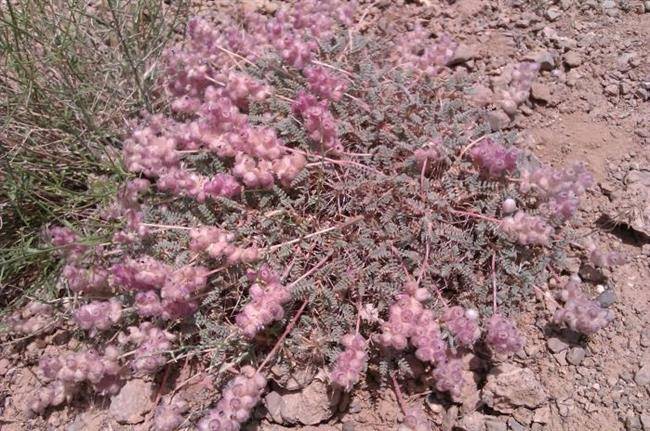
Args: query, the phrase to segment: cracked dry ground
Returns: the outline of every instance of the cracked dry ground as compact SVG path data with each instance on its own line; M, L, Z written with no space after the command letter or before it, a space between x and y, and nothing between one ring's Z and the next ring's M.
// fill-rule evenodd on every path
M627 254L628 262L605 274L594 273L576 257L570 257L569 267L589 283L592 295L615 311L616 321L587 341L554 332L546 325L557 304L552 300L553 280L539 289L517 322L527 335L526 348L508 364L488 364L474 356L465 357L469 370L463 404L452 404L434 398L425 382L413 380L404 389L407 403L424 403L428 414L441 430L650 430L650 149L650 2L605 0L507 1L457 0L451 4L432 0L419 2L385 1L363 2L369 27L420 21L434 31L446 30L462 43L452 73L462 75L471 73L488 83L507 64L526 59L538 60L543 68L532 89L531 100L511 123L495 114L494 127L518 132L520 147L530 149L547 162L559 165L572 160L586 160L598 180L576 221L579 236L592 232L602 247ZM373 387L371 379L348 396L333 398L318 369L289 374L285 370L272 369L274 382L248 428L264 431L296 430L351 431L394 430L401 414L391 388ZM97 430L148 430L153 410L151 382L135 381L113 400L102 400L53 412L42 425L42 429ZM14 416L36 379L26 368L15 368L8 359L0 359L5 418ZM210 381L199 381L183 388L186 398L201 402L214 396ZM0 423L1 430L26 430L22 421ZM204 10L223 6L224 2L201 1L197 6ZM274 1L249 1L251 7L273 8Z

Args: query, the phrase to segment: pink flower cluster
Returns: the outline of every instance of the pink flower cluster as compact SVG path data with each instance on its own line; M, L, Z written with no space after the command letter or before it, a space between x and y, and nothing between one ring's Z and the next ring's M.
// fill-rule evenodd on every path
M215 408L208 411L206 415L200 420L197 427L199 431L237 431L250 417L252 410L259 401L263 391L267 384L266 378L260 373L250 366L245 366L241 368L241 373L227 384L222 393L222 397Z
M79 237L70 228L58 226L53 226L46 230L46 236L49 237L50 243L55 247L60 248L60 251L68 261L77 261L84 253L87 249L87 246L79 242Z
M542 199L547 201L546 208L552 216L562 221L570 219L575 213L579 204L579 197L584 194L586 189L592 186L594 181L592 176L587 170L583 163L576 163L571 166L562 170L557 170L547 166L543 166L522 171L522 181L520 185L521 191L525 193L532 191Z
M316 66L310 66L304 69L304 74L307 79L309 87L309 91L313 94L321 98L336 102L341 99L347 87L346 81L329 72L324 67Z
M190 250L197 252L205 252L213 258L218 258L225 257L228 263L233 264L238 262L249 263L256 261L259 257L259 249L255 246L245 248L232 245L235 235L217 227L209 226L205 226L190 230Z
M432 375L435 381L436 390L443 392L448 392L455 398L459 398L464 383L463 376L463 363L461 359L455 358L449 358L448 360L438 365L433 371Z
M168 276L160 292L162 311L162 317L165 319L174 319L189 316L195 313L198 308L197 294L204 290L207 284L207 275L209 271L204 266L198 266L186 265L171 272Z
M127 258L121 263L114 265L111 269L114 284L128 291L143 291L157 289L161 288L172 269L167 265L149 256L144 256L137 259Z
M366 345L366 341L360 334L346 334L342 339L342 343L346 348L338 357L330 376L332 382L346 391L350 391L359 380L367 361Z
M463 346L470 347L477 341L481 333L478 323L478 313L472 309L465 310L460 306L454 306L446 309L442 315L441 320L458 343Z
M176 398L169 404L164 403L157 407L154 414L154 431L172 431L177 430L185 420L183 414L188 411L189 407L188 403L182 399Z
M430 421L426 417L423 412L419 410L411 409L406 412L402 423L397 427L397 431L428 431L432 430Z
M443 363L446 359L447 343L443 340L439 325L434 318L433 312L428 309L424 309L421 314L418 321L418 328L415 333L411 336L410 342L416 348L415 355L419 360L436 364Z
M267 188L272 186L274 182L274 177L278 179L282 185L289 186L293 180L306 164L306 159L300 154L295 153L282 156L282 157L272 161L264 160L256 162L254 158L244 154L238 154L235 159L235 163L233 169L233 174L241 180L247 187L262 188Z
M328 109L328 102L324 100L319 101L316 97L311 94L301 91L297 95L292 107L294 113L302 118L306 129L311 140L318 145L320 149L338 152L344 150L339 139L336 121Z
M418 359L434 363L439 363L446 360L446 345L432 311L423 307L422 302L431 296L425 288L418 288L414 282L408 282L405 286L404 291L390 308L389 313L389 320L382 326L382 333L379 339L384 346L401 350L406 349L409 337L411 343L416 349L415 354Z
M495 353L504 354L510 354L518 352L524 345L524 340L519 333L513 322L506 318L498 314L494 314L488 322L486 338L486 343Z
M59 247L66 264L63 269L61 275L71 290L78 293L82 293L99 292L105 290L108 286L108 271L98 266L93 266L89 268L82 266L82 258L88 250L88 247L79 243L79 238L74 232L67 228L55 226L46 230L46 235L53 246Z
M284 312L283 305L290 300L291 296L289 290L281 284L279 276L264 265L260 269L257 273L250 273L250 277L256 280L249 290L251 300L241 311L236 317L236 321L237 325L247 337L252 338L261 330L274 321L281 320L284 316Z
M434 76L438 74L442 68L446 66L452 58L459 44L446 34L442 34L434 42L430 37L430 33L418 25L414 30L407 32L401 37L396 45L395 50L400 53L399 64L400 66L428 76Z
M286 187L303 168L306 162L303 156L295 154L287 154L287 149L274 130L266 127L259 127L249 124L247 115L241 112L248 99L267 94L249 77L231 73L223 77L223 89L210 85L202 89L192 110L193 114L184 124L152 116L147 119L148 123L136 130L125 145L124 155L128 169L137 172L141 172L150 177L158 177L156 185L159 190L182 196L191 197L203 202L206 198L225 197L233 198L241 193L241 182L248 187L259 188L268 188L277 180ZM183 167L180 150L200 150L204 148L214 153L221 159L235 159L231 173L220 173L210 178Z
M626 257L622 254L618 252L614 251L606 252L594 247L589 254L589 261L592 265L596 267L617 266L626 263Z
M112 267L113 278L114 284L127 291L135 292L135 303L138 313L143 316L158 316L164 319L173 319L185 317L192 315L198 307L197 295L205 289L207 283L208 269L202 266L188 265L175 269L148 256L137 259L127 259L123 262Z
M515 66L512 70L510 74L509 82L505 88L501 88L498 92L500 107L507 113L511 115L515 114L518 106L528 100L532 83L535 78L540 67L538 63L532 62L522 62Z
M297 69L301 70L311 63L315 52L319 46L315 40L304 40L301 36L294 33L289 33L287 34L281 35L274 41L273 45L286 64Z
M157 186L161 190L202 200L218 196L234 197L241 191L239 181L248 187L270 187L276 180L287 187L306 164L302 155L287 155L285 146L272 129L251 126L248 121L247 111L250 101L261 101L271 93L267 86L246 74L233 71L237 64L232 52L253 60L274 48L290 66L304 70L312 92L337 101L345 90L342 81L321 68L308 67L318 47L317 39L328 35L337 21L348 24L352 10L350 2L308 0L288 9L278 11L272 19L256 13L248 15L245 28L213 26L204 20L192 19L188 26L187 39L168 53L165 58L165 85L174 111L189 115L182 123L160 116L149 116L143 125L135 130L124 146L124 157L128 169L151 178L158 177ZM207 178L182 166L182 151L207 148L221 158L236 159L231 174L221 174L214 178ZM309 131L328 148L339 141L329 136L336 128L331 116L320 121L310 114L306 120L320 129Z
M303 69L309 65L318 47L317 41L331 36L333 29L337 22L343 25L350 25L355 6L354 2L335 0L304 0L292 7L281 10L264 23L264 19L258 15L249 18L249 31L257 33L250 38L269 42L278 53L285 63L297 69ZM256 55L260 50L263 46L257 48Z
M511 198L507 198L502 202L501 209L502 214L506 215L511 214L517 210L517 204L515 200Z
M118 323L122 316L122 303L116 298L112 298L108 301L94 301L82 306L73 312L73 318L75 322L81 329L90 330L92 335L99 330L105 330Z
M216 197L220 196L230 198L240 195L241 191L241 186L232 175L220 173L207 180L204 184L203 189L206 196L212 197Z
M37 395L29 404L29 410L40 415L50 405L58 405L70 400L79 388L81 383L88 382L99 394L115 394L119 389L121 381L120 376L121 368L118 361L119 351L114 347L110 346L106 348L103 356L92 350L73 352L58 356L45 356L40 359L39 366L39 372L43 380L51 383L39 389Z
M166 364L166 352L172 349L172 343L175 339L174 335L153 325L151 322L142 322L138 327L132 326L128 328L128 334L124 333L120 333L118 337L118 342L122 345L130 344L136 346L130 365L135 374L153 374Z
M53 315L53 310L50 305L36 301L32 301L21 310L14 312L6 319L6 323L11 332L19 334L35 334L48 328L54 329L53 323L56 321Z
M517 242L522 245L547 245L553 230L543 219L537 216L531 216L522 211L518 211L514 216L506 217L501 222L501 228L512 240Z
M148 124L134 130L129 138L125 142L123 148L123 155L126 167L129 171L142 173L149 177L155 177L160 175L167 170L176 167L180 158L180 154L176 151L177 143L173 136L169 134L170 124L164 117L157 115L148 118Z
M482 140L470 150L470 156L473 162L481 171L485 175L493 178L500 177L515 170L517 166L518 151L513 148L507 149L503 146L490 138L488 137Z
M114 234L113 241L117 243L126 244L132 243L137 239L141 238L148 234L148 228L142 224L144 216L139 200L140 196L148 191L150 187L150 182L145 179L134 179L126 183L118 192L116 200L105 210L103 216L110 220L126 221L124 228Z
M63 278L67 281L68 287L73 291L79 293L83 293L100 292L106 290L108 286L109 273L106 269L96 266L88 268L79 267L74 264L69 264L63 267L62 274Z
M565 302L563 308L557 310L553 318L555 323L564 325L574 331L587 335L591 335L608 325L612 321L614 317L613 313L609 310L602 308L598 302L587 298L580 288L580 278L574 277L567 282L560 294L560 299Z
M389 320L382 325L382 333L379 338L380 343L386 347L391 347L397 350L402 350L407 348L409 338L414 337L420 328L419 321L425 309L421 303L430 298L430 294L426 289L417 287L416 283L412 282L407 282L404 287L404 291L397 297L397 301L389 307Z

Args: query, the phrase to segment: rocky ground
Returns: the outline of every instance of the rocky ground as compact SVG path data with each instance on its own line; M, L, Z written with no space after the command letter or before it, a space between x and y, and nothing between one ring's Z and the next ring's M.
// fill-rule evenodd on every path
M496 110L491 117L493 128L518 131L521 146L532 150L547 162L562 164L569 160L586 160L598 181L576 223L576 238L592 233L603 248L627 254L629 261L612 272L600 273L582 265L578 257L569 257L569 267L588 281L601 304L615 310L616 321L587 341L552 331L546 323L557 305L552 298L554 279L539 289L518 321L528 337L524 351L508 363L486 364L480 357L467 356L470 370L462 405L436 399L428 390L427 382L415 379L403 390L407 404L425 404L427 413L443 430L650 430L650 56L650 2L631 0L557 0L457 0L451 4L434 0L415 2L383 0L364 4L367 26L419 20L435 31L447 31L463 43L454 60L456 74L476 73L487 88L505 65L530 58L542 63L542 73L533 86L530 101L513 120ZM401 413L391 387L374 387L371 379L348 396L332 395L318 370L296 371L273 369L274 381L250 429L281 431L286 429L363 431L395 429ZM147 430L157 401L178 392L203 408L213 397L210 379L186 364L177 375L159 377L163 382L132 380L112 399L82 400L73 407L56 411L47 416L43 428L74 430ZM26 430L21 407L37 379L28 368L15 367L13 357L0 359L0 430ZM24 356L34 353L47 339L31 344ZM273 7L273 1L257 1L252 6Z

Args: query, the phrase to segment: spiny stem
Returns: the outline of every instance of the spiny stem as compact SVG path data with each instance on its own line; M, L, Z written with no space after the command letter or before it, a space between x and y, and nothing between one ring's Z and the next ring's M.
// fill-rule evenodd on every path
M271 252L288 245L294 244L303 240L307 239L330 232L336 230L341 229L347 226L355 223L363 219L363 216L359 215L359 216L354 217L339 225L327 228L292 240L269 247L266 251Z
M164 229L171 229L186 230L190 230L194 228L184 226L176 225L157 224L155 223L141 223L141 225L148 227L152 227Z
M334 252L332 251L323 258L313 267L287 286L287 288L291 288L293 287L302 280L309 276L319 269L333 254Z
M403 414L406 415L407 411L406 407L400 387L395 376L395 372L391 373L391 379L393 384L393 388L397 399L398 404Z
M492 256L491 267L492 276L493 294L493 314L496 314L497 310L497 291L496 284L495 263L495 254L494 252Z
M462 159L465 153L475 145L484 139L487 135L482 135L482 136L474 140L467 145L462 149L460 153L459 158Z
M495 218L481 214L472 212L471 212L452 209L448 211L453 214L459 215L463 215L469 217L486 220L495 223L499 224L502 222L501 221Z

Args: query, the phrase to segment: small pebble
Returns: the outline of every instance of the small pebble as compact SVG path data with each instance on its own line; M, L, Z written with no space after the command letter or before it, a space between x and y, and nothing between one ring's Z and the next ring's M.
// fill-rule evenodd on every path
M574 347L568 352L566 358L569 363L576 366L581 364L582 363L584 359L586 354L585 350L581 347Z

